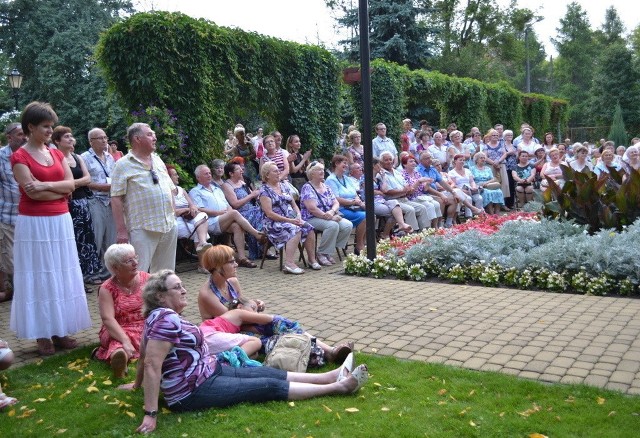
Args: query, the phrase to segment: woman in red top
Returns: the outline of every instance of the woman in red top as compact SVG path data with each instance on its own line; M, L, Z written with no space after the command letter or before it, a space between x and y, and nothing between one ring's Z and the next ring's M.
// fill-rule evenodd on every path
M43 355L53 355L56 346L68 349L77 347L76 341L68 335L90 327L91 321L87 305L82 276L78 258L72 221L68 208L68 197L75 187L71 171L61 152L48 146L57 116L49 104L33 101L23 111L21 121L23 130L28 137L27 143L11 155L11 162L14 176L19 185L21 193L15 230L14 257L14 297L11 310L10 327L20 338L37 339L38 351Z

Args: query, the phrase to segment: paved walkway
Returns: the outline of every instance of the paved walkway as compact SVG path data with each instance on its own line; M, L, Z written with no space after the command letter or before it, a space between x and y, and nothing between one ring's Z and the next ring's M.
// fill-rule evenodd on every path
M471 369L496 371L545 382L580 383L617 390L630 394L640 394L640 299L595 297L432 283L374 279L345 276L339 264L318 272L310 271L300 277L278 273L278 261L266 261L264 270L239 268L239 276L245 296L263 299L269 312L282 314L302 322L309 331L332 343L352 338L360 351L429 362L437 362ZM35 341L18 341L8 329L10 303L0 303L0 338L7 340L16 353L18 365L37 359ZM178 265L179 274L189 291L191 300L184 316L194 322L199 321L195 294L207 277L196 272L193 265ZM95 293L88 295L94 326L76 336L82 344L96 344L100 324Z

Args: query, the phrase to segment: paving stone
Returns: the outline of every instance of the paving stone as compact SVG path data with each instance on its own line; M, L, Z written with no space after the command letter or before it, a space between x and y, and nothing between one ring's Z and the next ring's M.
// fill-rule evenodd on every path
M622 392L627 392L630 387L630 385L622 383L614 382L610 382L605 385L605 388L610 390L614 390Z
M612 382L618 383L629 384L633 381L635 377L635 373L624 371L614 371L611 375L609 379Z
M566 375L569 376L575 376L584 378L585 377L590 374L588 370L582 368L578 368L572 367L567 370Z
M477 357L472 357L463 363L463 367L471 369L479 370L486 363L486 359L481 358Z
M558 356L557 352L545 351L541 351L541 352L535 355L533 359L543 361L549 362L553 361Z
M618 363L617 368L618 370L623 371L634 373L638 372L640 369L640 362L631 360L626 360L624 359Z
M539 360L534 360L525 364L522 368L525 371L530 371L538 373L543 373L549 365L549 362L547 362Z

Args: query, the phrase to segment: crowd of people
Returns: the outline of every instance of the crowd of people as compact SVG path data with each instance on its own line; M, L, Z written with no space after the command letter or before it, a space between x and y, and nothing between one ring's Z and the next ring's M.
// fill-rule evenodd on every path
M367 152L355 125L340 137L327 169L323 160L301 144L300 136L290 135L285 142L278 131L248 135L242 125L235 126L224 145L225 158L195 167L196 187L182 188L176 168L156 154L156 135L149 125L135 122L127 129L128 153L119 152L100 127L88 131L90 149L78 156L72 129L57 125L58 118L50 105L33 101L23 111L21 121L6 126L7 147L0 149L0 249L2 254L0 300L12 299L10 327L20 339L35 339L41 356L78 346L72 335L92 325L86 298L87 286L99 285L98 302L102 326L93 356L108 363L117 379L126 377L130 361L139 358L135 381L122 389L144 388L145 414L139 432L155 430L159 390L172 410L181 411L228 405L245 401L290 400L356 391L367 381L367 366L354 367L353 342L330 346L305 331L299 323L284 316L264 313L265 301L244 298L237 276L237 267L256 268L256 259L267 257L270 246L283 254L282 272L297 275L305 273L296 260L297 249L304 248L307 266L314 271L335 264L334 251L345 250L353 234L353 252L359 254L365 247L364 165ZM498 124L484 133L474 126L466 136L454 124L435 132L424 120L418 129L406 118L397 148L384 123L378 123L372 146L374 213L380 220L380 237L450 226L461 216L498 213L530 202L534 190L563 182L562 164L606 178L612 168L629 173L640 168L640 145L621 147L603 139L601 146L556 141L552 133L545 133L540 142L529 125L521 125L518 137ZM343 366L323 374L294 373L263 367L236 368L222 364L219 354L232 351L248 363L276 337L284 333L303 334L316 339L320 357ZM184 286L174 271L177 242L180 237L193 240L202 272L208 275L197 295L202 324L195 325L179 316L186 304ZM12 353L5 342L0 340L0 369L11 364ZM230 234L233 246L209 243L212 236ZM0 391L0 408L16 403ZM238 384L252 391L236 392Z

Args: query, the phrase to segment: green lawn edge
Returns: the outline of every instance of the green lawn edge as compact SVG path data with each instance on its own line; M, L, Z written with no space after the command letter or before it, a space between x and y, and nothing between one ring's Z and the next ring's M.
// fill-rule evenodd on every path
M640 426L640 397L583 385L547 384L498 373L473 371L450 366L357 353L357 363L368 363L371 376L369 382L357 395L319 398L288 403L245 404L229 408L177 414L164 411L159 415L157 437L239 436L312 437L376 437L380 436L415 437L527 437L535 433L553 437L636 437ZM113 380L107 364L87 359L92 347L88 347L4 372L1 377L4 391L20 400L18 405L0 412L0 436L17 437L38 435L131 437L142 418L142 391L125 392L115 389L122 381Z

